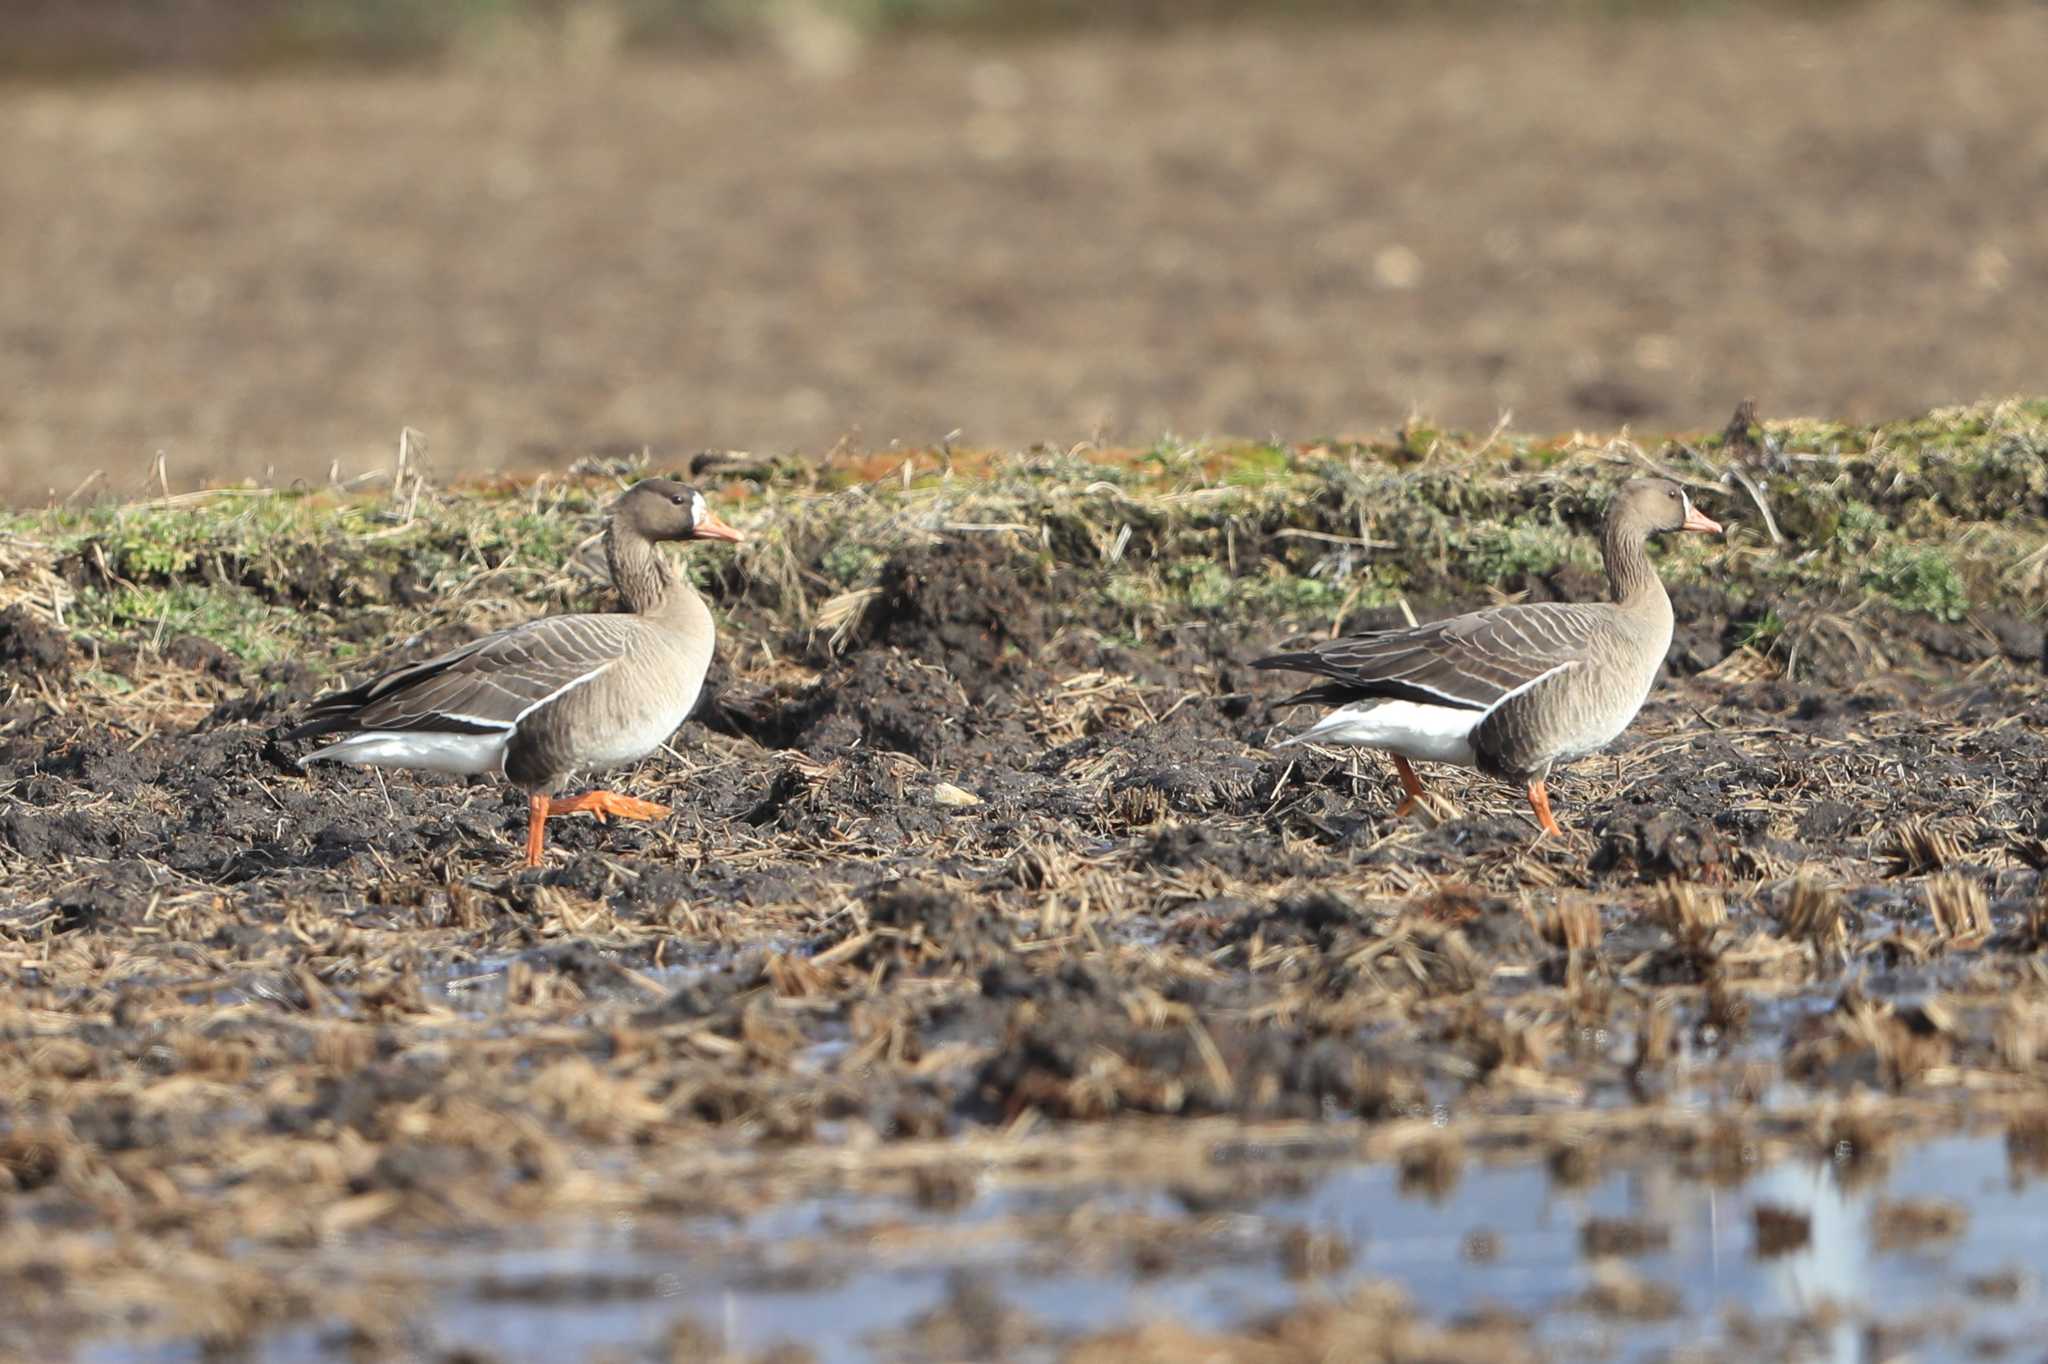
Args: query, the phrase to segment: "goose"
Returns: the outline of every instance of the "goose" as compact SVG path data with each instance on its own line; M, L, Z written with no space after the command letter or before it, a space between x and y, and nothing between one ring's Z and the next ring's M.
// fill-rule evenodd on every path
M1562 835L1550 808L1546 782L1552 766L1600 750L1621 735L1642 706L1672 641L1674 621L1670 600L1644 550L1650 535L1671 531L1721 533L1722 526L1698 510L1682 487L1666 478L1636 478L1624 483L1612 498L1605 522L1603 548L1611 602L1518 604L1495 607L1412 628L1371 632L1329 641L1308 650L1255 659L1253 667L1310 673L1323 679L1282 704L1334 703L1335 708L1304 732L1279 745L1325 742L1380 749L1390 754L1406 795L1395 813L1407 816L1425 794L1411 763L1427 760L1460 765L1523 784L1543 835Z
M555 795L573 774L602 771L639 761L660 746L694 710L714 650L713 617L685 574L674 570L655 546L659 541L706 540L740 542L744 535L709 510L697 489L667 478L648 478L628 489L610 509L603 541L610 575L627 608L626 613L557 615L532 620L315 700L283 741L342 735L298 759L300 766L319 761L500 776L527 793L529 811L525 866L541 865L546 819L577 812L647 821L670 813L666 806L599 789L563 799Z

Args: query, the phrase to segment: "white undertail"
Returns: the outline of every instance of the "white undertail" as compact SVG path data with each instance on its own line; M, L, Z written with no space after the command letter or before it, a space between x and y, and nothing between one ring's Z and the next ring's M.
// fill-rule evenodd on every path
M512 732L507 728L484 733L462 734L415 731L364 731L319 748L301 758L299 764L325 760L362 765L430 770L462 775L501 773Z

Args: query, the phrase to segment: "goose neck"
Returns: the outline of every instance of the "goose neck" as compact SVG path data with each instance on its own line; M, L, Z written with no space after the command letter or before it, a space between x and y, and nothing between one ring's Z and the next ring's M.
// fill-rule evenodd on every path
M687 580L670 566L651 541L639 534L621 527L615 522L607 526L605 541L607 564L613 582L629 610L642 615L658 614L681 596L692 592Z
M1640 528L1623 523L1610 523L1606 530L1604 541L1604 558L1613 602L1624 607L1643 607L1653 602L1668 601L1664 588L1646 552L1647 536Z

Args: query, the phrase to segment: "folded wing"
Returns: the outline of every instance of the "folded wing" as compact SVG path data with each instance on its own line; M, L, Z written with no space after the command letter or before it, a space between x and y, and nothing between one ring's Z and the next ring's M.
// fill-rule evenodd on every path
M1254 661L1254 667L1300 671L1326 679L1289 698L1287 704L1314 703L1345 705L1374 699L1399 700L1484 713L1552 674L1585 661L1597 616L1583 604L1544 603L1495 608L1417 627L1367 633L1333 640L1306 651L1273 655Z
M544 618L489 636L430 659L390 671L363 684L318 698L286 739L299 739L346 731L476 735L512 732L527 715L604 673L625 655L633 633L646 627L628 615L573 615Z

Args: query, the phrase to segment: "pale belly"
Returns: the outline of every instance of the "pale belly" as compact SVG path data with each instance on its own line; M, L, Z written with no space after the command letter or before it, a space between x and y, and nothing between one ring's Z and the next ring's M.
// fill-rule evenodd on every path
M575 738L571 744L575 757L575 772L600 772L633 764L662 747L696 708L696 699L702 690L702 674L698 674L698 682L684 697L673 694L665 705L649 705L643 700L627 696L575 720Z
M608 717L605 723L591 725L587 731L578 735L576 750L578 754L577 771L594 773L632 764L656 752L684 722L695 707L696 697L694 693L683 704L639 709L634 713Z
M1654 673L1643 684L1634 704L1621 714L1572 736L1558 752L1555 761L1563 763L1604 750L1618 739L1634 721L1642 705L1646 701L1654 679Z

